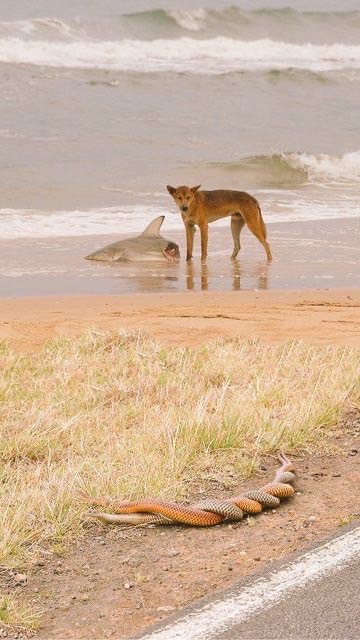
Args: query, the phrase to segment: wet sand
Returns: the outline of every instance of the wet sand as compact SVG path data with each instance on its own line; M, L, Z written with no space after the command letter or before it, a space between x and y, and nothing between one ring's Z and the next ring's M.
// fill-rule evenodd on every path
M360 220L354 219L314 222L269 225L269 235L274 255L273 264L267 265L260 244L246 231L243 235L241 259L234 263L228 258L231 248L230 229L212 227L210 237L210 255L207 265L202 265L197 255L191 264L182 259L179 264L157 263L110 264L85 261L82 256L114 239L106 237L60 238L2 243L2 270L13 274L0 277L0 337L8 338L17 349L28 351L36 349L53 336L78 334L89 327L105 329L143 329L166 344L194 345L222 336L234 336L244 338L260 338L271 344L296 338L315 343L360 345ZM180 243L184 256L183 235L178 232L170 235Z
M274 257L272 265L267 264L262 247L246 228L242 233L242 250L237 261L231 262L232 240L229 227L210 226L209 257L206 265L201 265L198 254L200 241L198 232L195 239L195 256L193 262L187 264L185 260L184 232L164 230L163 235L179 243L182 257L178 265L161 262L118 264L99 263L84 260L83 256L116 240L122 236L85 236L81 237L4 240L0 242L0 296L83 295L105 295L140 293L166 293L186 291L223 291L242 290L348 288L360 286L360 218L355 218L304 222L276 223L268 225L268 234Z

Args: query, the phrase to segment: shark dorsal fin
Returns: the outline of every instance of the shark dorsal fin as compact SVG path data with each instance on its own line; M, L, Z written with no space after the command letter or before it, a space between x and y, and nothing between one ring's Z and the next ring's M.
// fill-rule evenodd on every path
M164 215L163 215L156 218L149 224L141 235L144 236L158 236L165 217Z

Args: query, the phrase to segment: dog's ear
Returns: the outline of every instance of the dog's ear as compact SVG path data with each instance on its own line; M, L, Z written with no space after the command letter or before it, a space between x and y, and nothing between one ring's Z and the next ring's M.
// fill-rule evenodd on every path
M201 185L196 185L198 186L195 186L190 189L193 194L194 194L200 189Z
M173 187L169 185L167 185L167 189L170 195L172 195L176 192L176 188Z

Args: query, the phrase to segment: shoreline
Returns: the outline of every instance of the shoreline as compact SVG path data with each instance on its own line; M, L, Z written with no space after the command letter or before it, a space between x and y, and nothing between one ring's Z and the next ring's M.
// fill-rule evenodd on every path
M268 226L268 237L274 258L272 263L268 265L263 248L246 227L241 235L242 248L237 260L231 261L230 257L233 246L229 222L228 227L211 227L209 235L209 253L207 263L202 265L199 255L200 233L196 233L194 261L185 262L185 240L183 231L163 232L163 236L179 243L181 256L179 263L155 262L112 263L85 261L84 256L117 240L121 235L7 240L0 242L2 261L0 268L0 298L13 296L20 297L31 294L35 297L45 295L120 295L143 293L165 293L195 291L288 290L334 288L358 288L360 267L360 225L358 219L349 218L323 221L274 223Z
M62 336L76 336L89 328L101 330L143 330L165 345L193 346L223 337L235 337L249 339L260 339L269 344L281 343L294 339L303 340L312 344L347 345L360 346L360 288L354 289L277 291L201 292L163 293L155 295L151 293L116 296L56 296L0 299L0 338L7 339L16 350L30 352L38 349L51 338Z

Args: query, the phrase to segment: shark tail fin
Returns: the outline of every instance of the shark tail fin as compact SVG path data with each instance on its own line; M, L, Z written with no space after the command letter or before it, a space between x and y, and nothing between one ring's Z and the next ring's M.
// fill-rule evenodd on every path
M159 236L161 227L165 218L164 214L154 219L146 228L141 235L144 236Z

